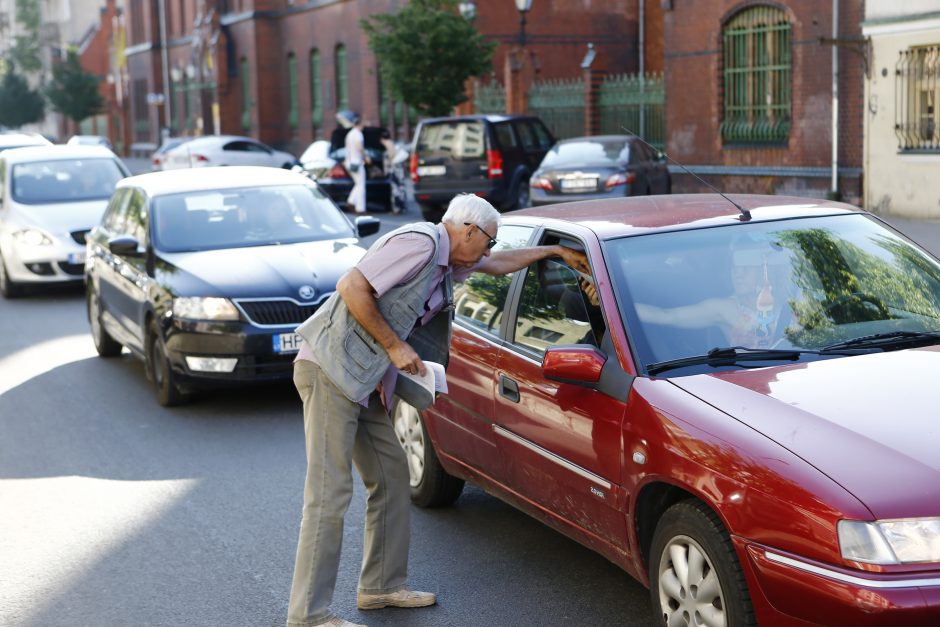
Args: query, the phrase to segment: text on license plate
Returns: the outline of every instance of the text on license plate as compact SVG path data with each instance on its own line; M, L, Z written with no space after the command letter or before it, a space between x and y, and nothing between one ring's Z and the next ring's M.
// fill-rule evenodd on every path
M582 179L563 179L560 181L562 190L575 190L596 189L597 185L597 178L584 178Z
M70 264L85 264L85 255L84 251L79 253L72 253L68 254L67 261Z
M443 176L446 172L446 166L442 165L432 165L428 166L418 166L417 171L418 176Z
M290 353L298 351L303 340L302 335L295 333L284 333L282 334L277 334L272 336L273 346L273 351L276 353Z

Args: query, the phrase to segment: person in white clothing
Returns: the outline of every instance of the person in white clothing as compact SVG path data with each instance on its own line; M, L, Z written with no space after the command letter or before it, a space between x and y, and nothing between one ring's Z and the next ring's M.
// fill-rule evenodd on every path
M345 138L345 166L351 177L354 184L347 199L348 203L356 213L366 213L366 184L364 136L362 132L363 122L358 114L352 114L353 126L348 132Z

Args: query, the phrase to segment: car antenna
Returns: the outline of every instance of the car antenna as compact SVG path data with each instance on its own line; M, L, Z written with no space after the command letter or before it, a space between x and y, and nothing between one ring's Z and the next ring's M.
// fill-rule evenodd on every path
M744 208L739 204L734 201L718 189L694 173L685 166L672 158L664 151L654 147L637 134L624 126L620 125L622 130L635 137L649 148L660 153L673 163L680 167L686 172L695 178L700 182L721 196L737 208L741 215L741 219L745 221L751 220L751 214L749 210Z

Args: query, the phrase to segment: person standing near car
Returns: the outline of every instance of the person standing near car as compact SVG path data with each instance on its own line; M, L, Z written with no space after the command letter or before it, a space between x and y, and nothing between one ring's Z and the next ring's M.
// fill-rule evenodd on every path
M297 331L304 339L294 365L294 382L303 402L307 463L303 511L288 613L288 626L325 625L355 627L329 610L338 571L344 516L352 496L352 466L354 462L368 493L357 605L361 611L386 607L424 607L436 603L435 594L405 589L410 533L410 488L407 461L388 414L399 371L425 374L424 359L446 364L451 332L453 281L462 281L474 271L503 276L547 257L560 257L573 268L589 272L584 254L558 245L492 251L501 216L487 200L466 193L453 198L439 225L425 222L404 225L379 239L359 262L338 281L337 290Z
M345 166L354 183L347 200L355 213L366 213L366 159L364 143L363 122L359 114L353 113L351 117L352 126L345 136Z

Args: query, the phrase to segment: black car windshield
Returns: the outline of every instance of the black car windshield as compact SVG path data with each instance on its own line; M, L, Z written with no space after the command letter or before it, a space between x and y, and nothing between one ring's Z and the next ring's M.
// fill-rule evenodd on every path
M356 237L354 231L348 221L329 199L318 189L304 185L286 185L191 192L157 197L153 202L153 217L155 246L161 251L178 252L293 243L319 240Z
M44 204L109 199L113 193L116 185L125 175L117 161L111 158L93 158L89 159L67 159L15 164L12 168L12 196L15 201L24 204Z
M626 163L629 157L629 144L623 139L587 139L586 140L559 142L544 157L540 167L564 167L572 165L614 165L619 162Z
M698 229L623 238L604 243L623 315L642 366L704 354L717 347L739 347L755 350L786 349L818 350L841 346L847 341L868 336L879 337L878 343L866 342L868 349L889 350L917 342L936 343L940 340L922 334L940 331L940 264L928 254L867 216L853 214ZM674 376L714 370L714 366L698 365L669 372ZM815 355L807 351L799 359L830 358L832 354ZM750 362L744 367L767 366Z

